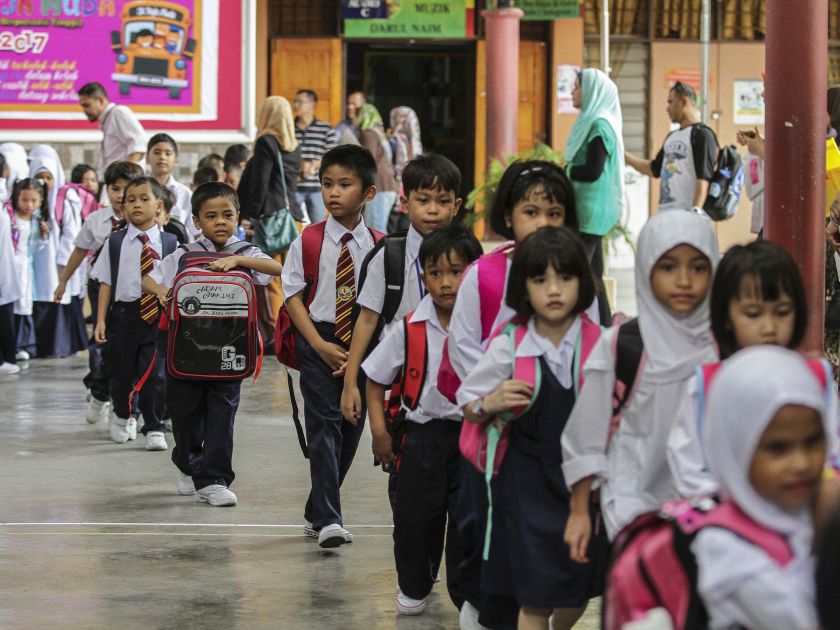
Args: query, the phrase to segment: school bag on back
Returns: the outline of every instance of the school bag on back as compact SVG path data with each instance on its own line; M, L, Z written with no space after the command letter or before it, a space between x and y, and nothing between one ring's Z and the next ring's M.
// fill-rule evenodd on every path
M81 206L80 219L83 221L93 212L97 210L99 206L94 194L80 184L68 183L58 189L55 204L55 219L58 225L61 226L63 217L64 205L68 191L75 190L81 201Z
M728 145L720 149L715 170L710 181L708 194L704 204L703 209L713 221L722 221L732 218L736 212L744 181L744 171L742 159L734 145Z
M179 260L178 272L174 280L168 312L167 370L172 377L190 380L221 379L243 379L258 371L262 356L262 349L257 326L256 295L252 276L249 270L237 268L224 272L210 270L209 264L220 258L239 254L251 247L251 243L238 241L218 251L209 251L199 242L180 246L185 251Z

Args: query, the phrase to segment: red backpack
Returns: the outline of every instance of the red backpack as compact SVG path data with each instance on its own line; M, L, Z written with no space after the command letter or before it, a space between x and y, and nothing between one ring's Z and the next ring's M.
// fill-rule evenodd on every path
M770 558L784 568L792 559L793 554L786 537L755 522L732 502L706 498L672 501L665 504L659 512L650 512L639 516L620 532L614 541L602 608L602 627L606 630L621 630L625 624L646 619L653 609L664 609L670 617L674 630L705 630L708 626L708 614L697 590L697 562L690 547L698 532L707 527L718 527L732 532L742 539L764 550Z

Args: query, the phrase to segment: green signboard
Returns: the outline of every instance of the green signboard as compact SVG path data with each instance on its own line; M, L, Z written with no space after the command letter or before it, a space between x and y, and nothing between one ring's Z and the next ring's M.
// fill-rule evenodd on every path
M466 34L466 0L415 1L411 0L388 0L388 19L344 19L344 37L379 38L464 38Z
M551 20L560 19L579 18L581 14L581 0L515 0L515 6L523 10L524 13L523 20Z

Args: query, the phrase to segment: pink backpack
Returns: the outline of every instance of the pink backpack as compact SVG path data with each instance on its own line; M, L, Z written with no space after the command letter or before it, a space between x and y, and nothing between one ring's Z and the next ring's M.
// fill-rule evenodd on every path
M72 189L76 191L82 203L81 216L83 222L90 214L98 209L99 205L94 194L80 184L71 183L63 186L58 190L55 205L55 219L57 224L61 226L63 215L64 204L68 191Z
M665 504L660 511L641 515L619 533L614 543L602 608L604 630L619 630L627 623L646 619L652 609L660 608L667 611L675 630L700 630L708 627L708 614L697 590L697 563L690 546L698 532L707 527L718 527L732 532L742 539L764 550L770 558L784 568L793 558L793 553L785 537L753 520L732 502L706 498L672 501Z
M481 338L482 344L491 337L493 332L493 325L500 311L506 288L507 256L516 246L512 241L503 244L473 263L477 268L479 301L481 324ZM461 382L449 359L448 342L448 337L444 345L440 368L438 374L437 387L441 394L454 404L457 404L456 394Z

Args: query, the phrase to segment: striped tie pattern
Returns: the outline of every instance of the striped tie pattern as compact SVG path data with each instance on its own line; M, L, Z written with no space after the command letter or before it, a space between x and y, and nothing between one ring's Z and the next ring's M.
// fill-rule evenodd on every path
M353 237L351 233L346 233L341 240L341 247L336 268L336 299L335 322L335 336L344 343L349 345L352 331L351 313L356 297L356 290L353 260L348 249L348 243Z
M140 259L140 275L141 279L153 271L154 265L153 261L160 259L159 255L149 244L149 238L147 234L141 233L137 238L142 242L142 249ZM146 323L150 325L154 324L157 319L159 311L159 304L158 300L154 295L147 293L142 293L140 300L140 313L141 317Z
M112 217L110 218L111 224L111 233L117 231L120 222L119 221L116 217Z

